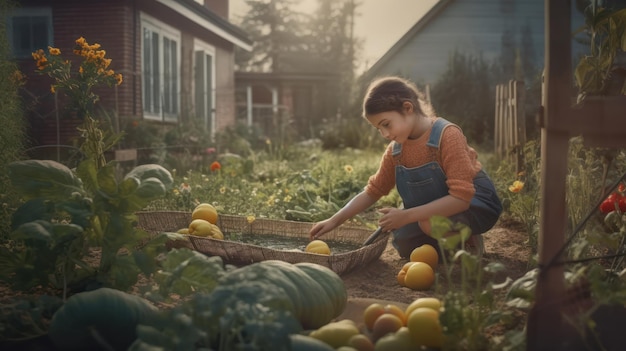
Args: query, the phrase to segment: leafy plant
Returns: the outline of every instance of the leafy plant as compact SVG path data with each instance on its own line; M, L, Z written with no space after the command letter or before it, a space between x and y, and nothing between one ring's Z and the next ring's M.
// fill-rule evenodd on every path
M589 35L589 42L590 50L589 54L581 58L576 67L574 76L579 90L578 102L583 101L588 95L622 95L626 94L626 44L626 9L613 9L602 6L598 0L580 1L585 5L579 6L584 8L585 25L578 30L577 34L584 31Z
M440 317L441 325L445 326L444 334L446 335L444 349L481 350L491 349L495 343L501 343L500 347L507 347L511 349L520 348L523 344L524 339L518 336L523 332L510 327L507 323L514 323L516 319L512 310L506 308L505 304L499 299L497 293L511 284L511 278L506 278L504 282L497 283L489 279L497 273L506 271L505 266L498 262L491 262L483 267L480 257L470 254L464 250L458 250L459 246L464 248L464 243L471 234L470 228L460 223L454 223L445 217L436 216L431 219L432 236L437 239L443 252L443 263L448 290L442 293L443 308ZM493 340L488 337L487 331L499 325L504 325L509 327L510 334L508 339L502 340ZM456 283L452 273L456 269L460 269L460 281ZM449 263L448 254L452 258ZM449 288L457 283L457 287ZM452 232L456 235L447 235Z
M163 309L158 317L147 323L138 327L138 338L129 350L143 350L150 347L158 347L168 350L195 350L208 349L225 351L238 349L255 350L289 350L289 335L302 331L301 323L294 317L294 302L297 297L289 295L283 287L270 281L269 277L253 274L249 269L240 272L235 268L224 264L219 256L209 257L184 248L171 250L156 276L159 286L158 290L149 292L148 298L164 301L175 295L184 298L176 300L174 307ZM247 279L236 276L228 277L230 273L244 274Z
M25 203L16 210L13 216L11 237L15 242L14 247L0 247L1 272L0 278L17 289L28 289L38 285L67 289L86 284L84 280L95 280L98 284L125 290L135 284L140 269L149 274L156 264L147 259L154 256L161 243L156 241L140 250L134 250L146 241L147 233L136 228L134 212L143 208L150 202L164 195L173 182L170 173L159 165L143 165L135 168L121 179L116 178L115 162L111 162L98 169L93 159L88 159L81 163L75 173L65 166L50 160L30 160L13 162L9 166L10 178L14 187L23 196ZM100 250L100 262L96 268L87 261L95 249Z

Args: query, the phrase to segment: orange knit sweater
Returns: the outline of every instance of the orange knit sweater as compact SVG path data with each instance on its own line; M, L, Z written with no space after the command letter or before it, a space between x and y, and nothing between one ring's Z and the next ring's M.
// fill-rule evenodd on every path
M477 158L477 152L468 145L461 128L451 123L444 129L436 158L447 178L446 182L449 189L449 194L460 199L470 202L475 192L473 180L477 173L482 167ZM396 161L392 155L393 141L387 147L382 157L378 171L370 177L365 190L370 195L378 198L388 194L395 185L395 171ZM402 146L402 151L398 161L400 165L410 168L418 167L434 160L432 149L426 145L432 128L418 139L406 141Z

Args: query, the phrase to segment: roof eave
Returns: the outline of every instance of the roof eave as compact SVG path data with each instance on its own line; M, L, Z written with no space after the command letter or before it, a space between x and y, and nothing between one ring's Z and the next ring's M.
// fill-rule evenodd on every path
M362 75L366 78L371 78L375 76L377 71L395 55L399 51L419 32L447 6L454 0L440 0L410 29L377 61Z
M243 49L248 51L252 51L253 43L241 29L199 4L193 1L183 0L156 0L160 3L192 21L209 31Z

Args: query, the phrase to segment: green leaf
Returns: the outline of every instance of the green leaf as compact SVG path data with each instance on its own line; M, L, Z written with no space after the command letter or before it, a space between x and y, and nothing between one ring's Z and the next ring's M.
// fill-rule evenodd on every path
M20 225L17 230L12 233L11 236L13 239L22 240L32 240L42 242L46 244L50 243L53 239L53 226L50 222L42 220L38 220L31 222Z
M141 165L136 167L127 174L125 178L133 177L137 178L143 182L145 180L149 178L157 178L164 185L167 190L171 189L173 182L173 178L170 172L162 166L154 164L147 164L145 165Z
M100 194L104 193L105 197L111 198L118 194L118 186L117 181L115 177L115 168L111 164L107 164L98 171L97 175L98 189Z
M77 173L80 178L84 183L85 188L93 194L98 188L98 182L97 178L98 169L95 160L87 158L78 165L77 169Z
M84 228L88 228L90 225L90 219L93 214L90 202L80 199L77 201L74 200L70 201L62 202L57 205L58 209L65 212L71 216L71 222Z
M110 280L113 287L120 290L125 291L129 289L137 282L139 271L135 263L134 257L131 255L117 255L112 265L110 270L106 275Z
M156 274L155 278L159 284L159 288L163 296L167 296L170 292L185 296L193 292L201 291L208 292L212 291L217 285L217 281L225 272L222 258L218 256L209 257L196 251L182 248L171 250L168 254L166 259L163 263L163 269Z
M137 211L142 209L150 202L163 197L166 193L166 186L158 179L153 177L142 180L141 183L133 193L126 197L126 211L131 212Z
M136 189L140 186L141 182L141 180L140 179L133 176L129 177L125 177L125 178L119 185L119 193L122 194L131 194L136 191Z
M11 229L15 230L21 225L33 221L40 219L45 220L50 220L52 216L51 215L53 205L48 202L45 199L39 198L29 200L23 204L13 213L11 221Z
M22 195L28 199L42 197L50 199L65 199L72 196L74 192L83 193L82 182L69 168L57 162L50 160L26 160L11 163L7 166L10 179L13 185Z

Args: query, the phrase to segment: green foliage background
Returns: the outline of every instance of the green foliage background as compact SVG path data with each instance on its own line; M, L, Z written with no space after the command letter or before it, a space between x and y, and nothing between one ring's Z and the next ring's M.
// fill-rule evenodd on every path
M26 139L26 123L23 117L19 96L19 79L18 68L14 61L10 60L10 50L6 30L6 16L13 6L9 1L1 1L0 6L0 124L0 130L0 240L5 239L9 231L11 208L17 201L17 195L10 185L6 171L6 165L10 162L22 158Z

